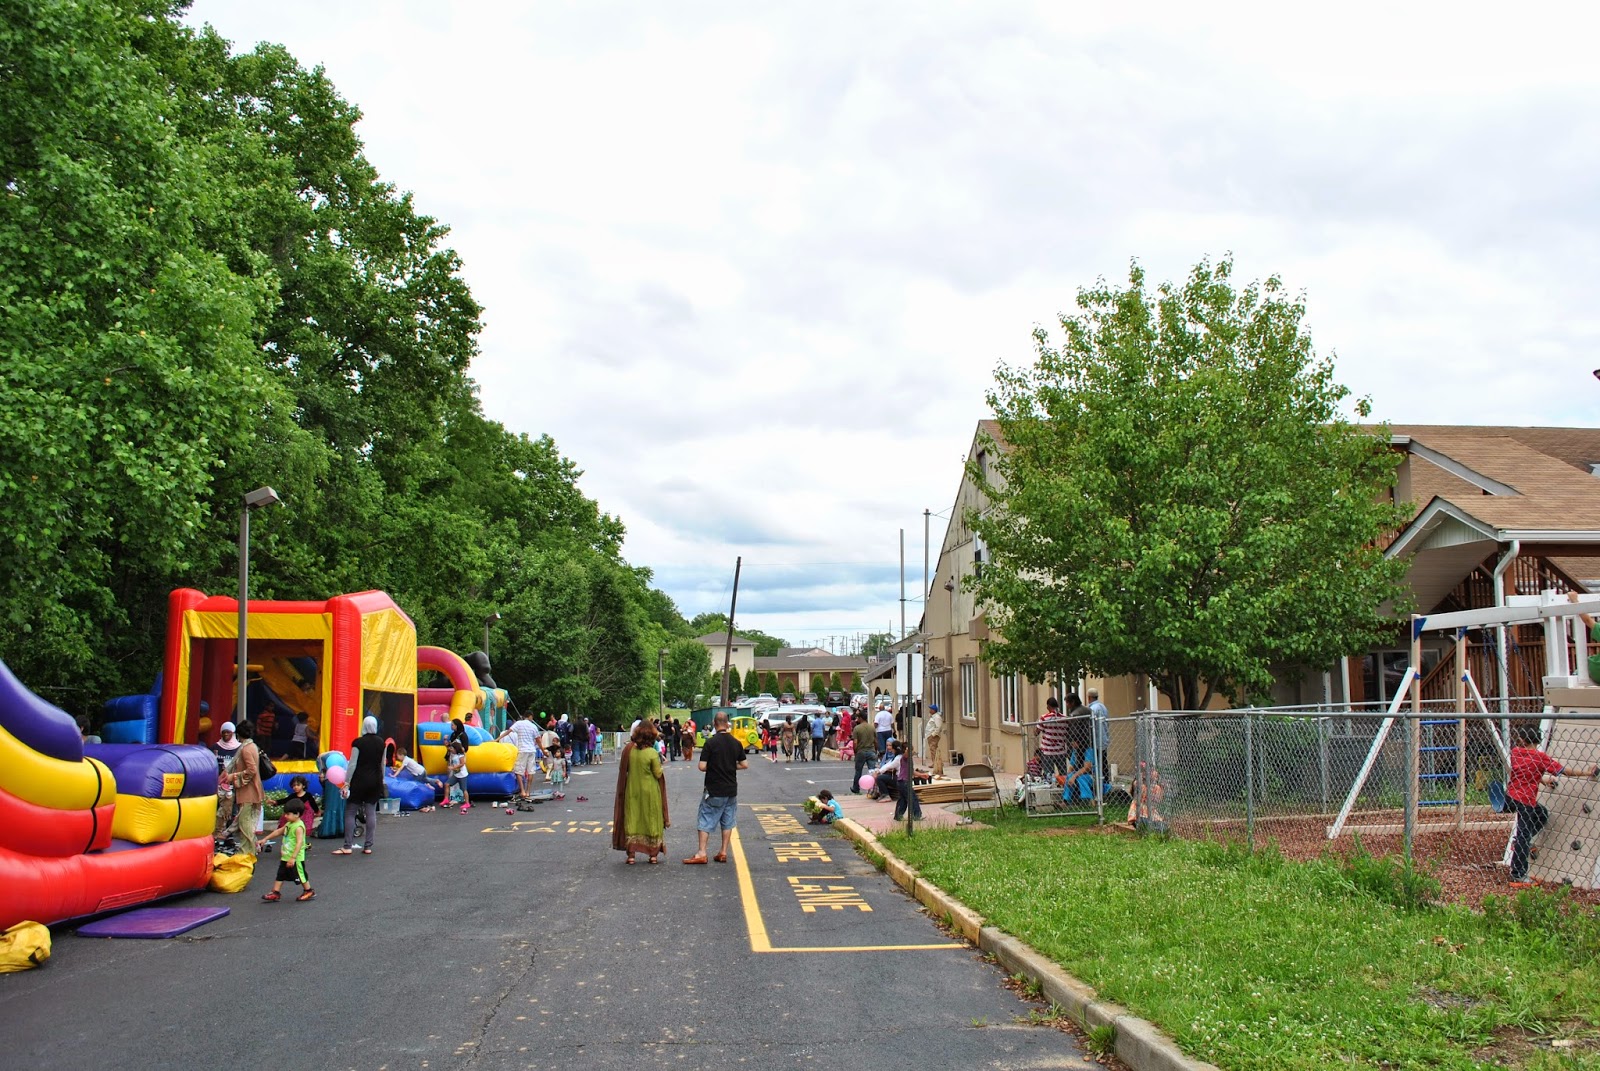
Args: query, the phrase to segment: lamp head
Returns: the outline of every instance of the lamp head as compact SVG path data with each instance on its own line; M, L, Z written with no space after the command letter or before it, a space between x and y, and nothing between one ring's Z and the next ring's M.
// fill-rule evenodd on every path
M247 493L244 497L244 503L247 508L252 508L281 503L281 499L275 490L268 486L264 486Z
M502 614L495 612L485 617L484 622L486 626L499 621L501 619Z

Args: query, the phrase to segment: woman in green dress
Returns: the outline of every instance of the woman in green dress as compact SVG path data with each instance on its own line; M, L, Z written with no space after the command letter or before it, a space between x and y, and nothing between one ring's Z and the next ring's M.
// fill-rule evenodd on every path
M647 854L649 863L656 864L664 849L664 829L670 827L663 765L656 747L657 729L647 718L639 723L620 755L618 781L614 810L612 848L626 853L626 864L633 864L635 853Z

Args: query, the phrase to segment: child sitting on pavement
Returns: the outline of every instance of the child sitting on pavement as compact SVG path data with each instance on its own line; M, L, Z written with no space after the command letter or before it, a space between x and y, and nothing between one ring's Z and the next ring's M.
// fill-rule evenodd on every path
M824 789L817 793L815 800L817 805L811 812L810 820L811 824L832 824L843 817L842 807L834 797L830 790Z

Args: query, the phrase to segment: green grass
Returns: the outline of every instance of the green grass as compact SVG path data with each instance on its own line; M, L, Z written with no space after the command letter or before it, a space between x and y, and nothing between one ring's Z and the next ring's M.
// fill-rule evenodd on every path
M1481 915L1459 907L1412 906L1427 880L1381 859L1302 864L1212 843L1103 835L1038 836L1039 826L1007 821L994 830L925 830L882 837L886 846L950 893L1119 1003L1164 1028L1184 1050L1235 1071L1339 1067L1461 1069L1506 1066L1472 1053L1507 1036L1594 1038L1600 1019L1600 922L1591 910L1571 910L1561 897L1539 892L1492 900ZM1600 1052L1521 1047L1499 1053L1540 1069L1600 1069Z

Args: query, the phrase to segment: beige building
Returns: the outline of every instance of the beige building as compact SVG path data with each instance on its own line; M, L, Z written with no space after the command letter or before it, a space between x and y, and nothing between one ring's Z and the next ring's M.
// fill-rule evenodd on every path
M821 697L829 690L833 676L838 675L843 689L849 693L853 680L858 680L866 674L868 666L865 658L833 655L823 651L755 658L754 664L757 674L772 674L777 678L779 691L793 692L797 697L811 691Z
M738 673L740 683L755 664L755 641L735 634L731 647L730 667ZM696 637L696 641L706 646L710 652L712 672L720 674L724 665L724 659L730 654L727 650L728 633L717 632ZM731 690L735 693L740 691L736 684Z
M982 512L988 503L978 486L963 469L925 606L922 628L926 664L925 705L938 704L945 718L942 742L947 769L958 755L966 762L987 762L1000 772L1016 775L1026 769L1025 738L1028 727L1041 718L1048 696L1097 688L1113 719L1145 708L1148 689L1134 678L1070 681L1061 689L1056 681L1032 681L1020 676L994 673L981 657L981 642L988 638L987 615L971 593L963 589L963 581L984 565L985 549L965 521L968 511ZM1112 720L1107 758L1123 772L1131 769L1134 751L1133 723ZM987 474L999 428L994 421L979 421L967 460ZM892 691L892 671L883 686Z

